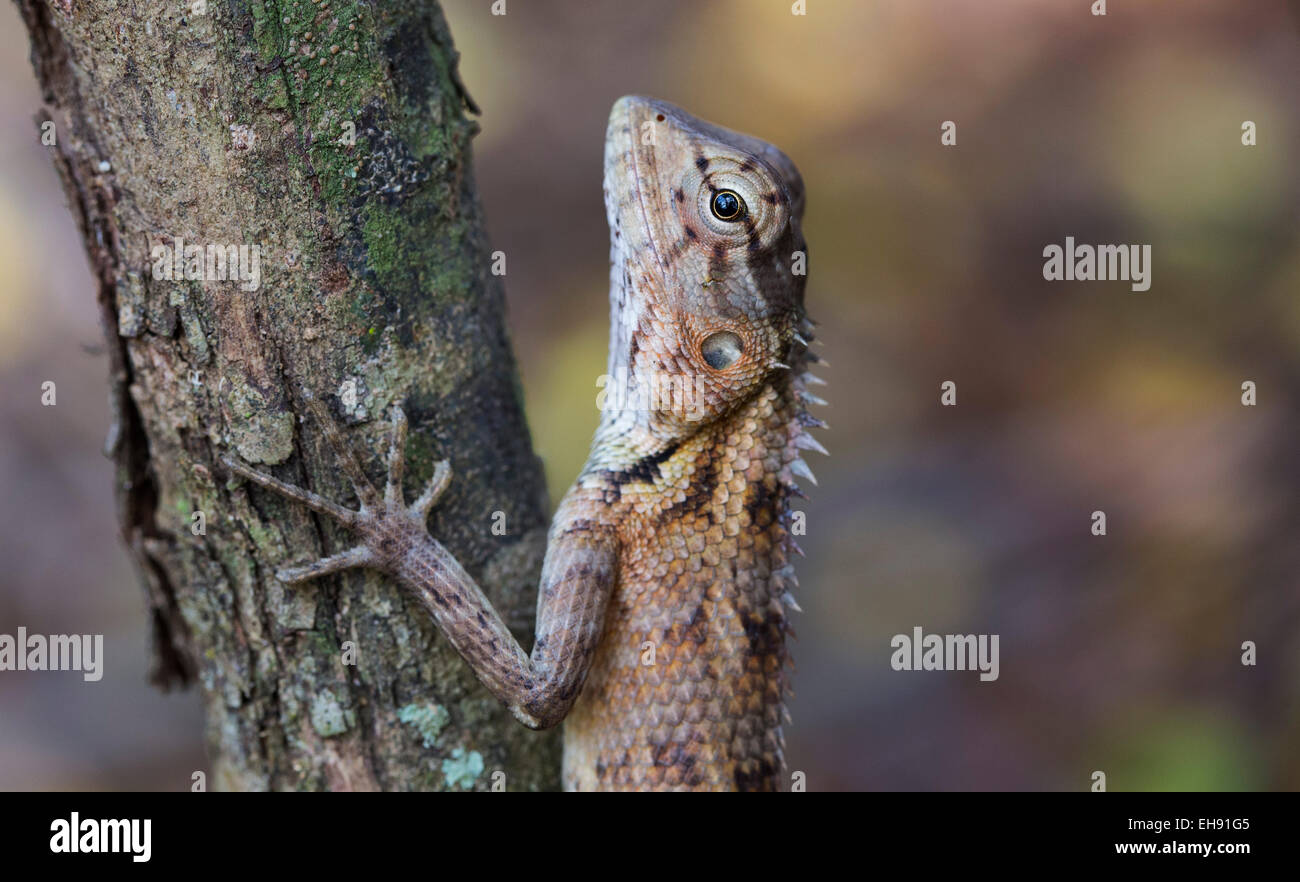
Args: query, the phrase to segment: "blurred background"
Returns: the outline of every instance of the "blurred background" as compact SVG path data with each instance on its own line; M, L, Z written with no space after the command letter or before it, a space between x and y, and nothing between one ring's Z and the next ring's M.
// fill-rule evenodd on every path
M811 461L821 485L809 491L788 759L812 789L1086 789L1101 769L1110 789L1300 789L1300 354L1300 16L1282 0L1117 4L1096 18L1085 0L807 2L807 16L792 16L789 0L643 3L509 2L507 16L490 16L488 0L445 0L467 87L484 110L474 160L493 244L509 254L509 320L524 379L530 423L555 499L578 472L597 421L595 378L606 368L608 241L599 180L605 117L618 95L644 92L777 144L800 166L808 187L809 307L825 343L830 458ZM173 789L204 763L198 697L160 694L145 684L147 637L141 592L117 537L109 463L99 453L108 422L106 365L81 244L31 117L39 104L24 31L11 4L0 5L0 558L0 633L104 632L111 665L98 685L71 674L0 673L0 788ZM1079 242L1151 244L1152 288L1135 294L1127 282L1044 282L1042 249L1069 236ZM1000 679L983 684L973 672L893 672L890 639L917 626L930 633L1000 634ZM42 381L57 381L58 407L37 407ZM942 381L957 383L958 406L939 406ZM1091 535L1093 510L1107 512L1108 536ZM943 121L956 122L957 146L939 144ZM1241 405L1245 380L1258 384L1258 406ZM1240 663L1245 640L1258 644L1258 666ZM1256 123L1258 146L1241 145L1243 121Z

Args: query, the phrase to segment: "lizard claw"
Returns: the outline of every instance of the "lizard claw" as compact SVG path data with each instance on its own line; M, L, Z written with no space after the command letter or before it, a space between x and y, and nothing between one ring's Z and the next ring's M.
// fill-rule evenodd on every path
M419 519L421 526L426 522L429 512L441 497L449 485L452 478L452 471L449 461L441 460L435 464L434 472L423 492L412 504L410 509Z
M391 555L395 539L410 530L412 521L423 531L429 511L449 486L452 475L450 465L446 460L436 463L433 475L420 496L408 508L403 499L402 482L405 471L405 442L408 424L401 407L394 407L392 414L393 424L389 446L387 480L382 498L366 476L326 407L314 398L307 401L341 466L353 485L361 504L360 510L351 510L311 491L282 481L229 455L221 457L222 462L234 472L260 486L301 503L311 509L336 521L362 538L362 544L302 566L282 568L275 575L284 583L299 583L344 570L359 567L383 567Z
M338 554L323 558L309 564L297 567L277 569L276 576L282 583L294 584L303 582L336 572L356 567L374 566L378 560L367 545L359 545Z
M392 427L388 464L389 473L385 493L385 504L390 512L397 513L405 508L402 487L402 480L405 469L405 443L408 427L407 419L402 408L396 405L392 408ZM435 464L434 472L421 494L411 505L408 510L417 518L419 525L423 527L432 508L445 492L451 481L452 473L449 461L441 460Z
M360 513L343 507L324 497L295 485L289 484L259 470L254 469L231 456L222 456L221 461L232 471L259 485L303 504L317 512L332 518L341 524L354 529L360 521Z
M313 397L306 400L307 406L311 410L336 457L339 465L347 475L354 488L360 502L362 511L375 511L381 508L380 496L363 471L354 454L352 448L344 439L334 419L323 402Z

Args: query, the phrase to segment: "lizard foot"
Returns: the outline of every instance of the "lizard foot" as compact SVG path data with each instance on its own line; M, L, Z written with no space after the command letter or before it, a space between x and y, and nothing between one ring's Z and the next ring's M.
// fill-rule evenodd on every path
M393 407L386 487L382 497L366 476L325 406L316 399L309 399L308 404L355 491L360 503L359 510L351 510L315 493L280 480L264 472L254 469L231 456L222 456L223 463L234 472L259 485L301 503L311 509L336 521L361 537L361 544L303 566L277 570L277 578L286 583L298 583L355 567L385 568L406 544L413 532L425 533L428 512L445 491L451 480L451 466L446 460L436 463L433 475L421 494L409 507L405 503L401 487L405 466L406 417L400 406Z

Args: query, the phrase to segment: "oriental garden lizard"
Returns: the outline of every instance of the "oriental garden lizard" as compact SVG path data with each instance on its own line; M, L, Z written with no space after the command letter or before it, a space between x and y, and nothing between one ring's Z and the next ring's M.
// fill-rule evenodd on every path
M360 500L355 511L226 458L231 470L341 523L361 540L348 551L277 574L284 582L300 582L352 567L376 567L413 593L485 687L531 729L564 724L563 783L570 790L776 790L782 787L789 609L795 609L790 498L800 494L795 478L814 479L800 451L825 451L807 430L824 425L805 406L824 403L809 391L812 327L804 309L803 182L793 163L771 144L700 121L665 101L625 96L612 108L605 146L604 193L611 234L611 332L604 404L588 461L553 517L540 583L534 646L526 654L470 575L426 529L426 516L451 479L450 466L441 461L420 497L408 505L402 497L406 419L399 407L393 410L387 481L382 493L371 485L322 403L309 402Z

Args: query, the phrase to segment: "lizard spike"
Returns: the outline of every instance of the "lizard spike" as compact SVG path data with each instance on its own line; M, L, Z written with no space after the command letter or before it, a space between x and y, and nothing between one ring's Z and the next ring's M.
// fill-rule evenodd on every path
M782 710L782 716L783 722L787 725L793 725L793 720L787 708L786 709L783 705Z
M795 445L802 449L811 450L825 455L829 455L828 451L823 445L806 432L795 437Z
M795 483L791 482L787 487L788 493L793 496L805 501L809 499L806 493Z
M829 427L825 421L818 418L805 411L798 416L799 420L802 425L807 428L825 429Z
M810 404L824 406L828 404L827 401L803 389L800 393L803 400Z
M808 350L804 355L804 358L810 363L829 367L829 362L823 357L816 353Z
M805 478L815 485L817 485L817 481L813 473L805 461L801 458L796 458L791 464L791 471L796 475Z
M808 372L804 372L801 376L802 380L807 384L816 385L827 385L827 381L820 377Z
M772 369L789 370L793 369L788 365L778 361L771 364Z
M810 342L797 332L793 336L795 341L802 345L803 347L808 348Z
M802 613L803 611L791 593L787 591L782 595L782 599L786 606L793 610L793 611Z

